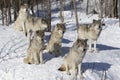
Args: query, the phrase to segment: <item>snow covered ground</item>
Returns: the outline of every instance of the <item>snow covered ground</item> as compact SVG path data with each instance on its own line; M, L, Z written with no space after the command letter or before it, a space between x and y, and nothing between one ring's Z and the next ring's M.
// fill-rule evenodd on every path
M68 75L64 72L61 72L57 70L61 65L63 62L63 57L69 50L69 49L75 41L77 39L77 35L75 23L75 16L69 11L64 11L65 20L66 24L67 31L65 33L63 38L62 45L63 56L57 58L52 55L45 53L47 54L43 54L44 56L44 60L46 60L46 63L44 64L36 65L32 65L24 64L23 61L24 56L25 58L27 48L28 46L28 42L27 40L21 32L16 32L13 28L14 25L12 24L8 27L0 25L0 80L72 80L72 76ZM84 80L120 80L120 29L119 24L117 19L110 19L106 18L105 21L106 26L104 27L98 40L97 45L98 50L99 48L99 53L87 53L83 61L82 68L83 72ZM98 18L97 15L92 15L94 16L89 15L87 16L83 13L78 13L79 17L79 23L91 23L93 19L97 19ZM52 26L53 26L53 28L56 23L61 21L58 18L59 13L53 13L52 16ZM46 37L45 42L49 42L48 41L50 35L51 34L46 32Z

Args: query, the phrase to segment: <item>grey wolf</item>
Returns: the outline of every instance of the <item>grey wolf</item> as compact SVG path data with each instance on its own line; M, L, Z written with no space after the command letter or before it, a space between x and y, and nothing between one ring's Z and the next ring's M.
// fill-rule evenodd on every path
M44 40L44 31L37 31L33 33L35 34L34 35L30 42L29 46L27 50L27 55L25 59L24 57L24 62L28 64L36 64L43 63L42 53L45 47Z
M32 33L30 32L41 30L45 30L48 26L48 21L47 20L43 18L35 17L31 16L28 12L28 8L27 4L25 4L21 6L19 12L18 16L15 22L14 23L14 29L18 31L23 31L26 37L27 35L29 39L30 38Z
M77 39L76 41L70 49L69 53L64 57L64 64L57 70L62 71L66 71L68 75L69 73L70 75L70 69L74 70L73 71L73 76L74 74L73 80L76 80L78 74L80 77L81 78L82 78L82 74L81 67L82 61L86 53L87 40Z
M78 38L81 39L88 39L88 42L89 46L88 51L93 52L91 51L98 52L96 48L96 46L97 40L101 32L102 28L102 24L101 20L93 20L93 23L91 24L81 24L79 28L78 29ZM94 42L94 47L92 51L92 48L92 42Z
M65 30L66 30L65 25L64 23L60 23L56 24L56 25L53 31L52 31L50 39L47 46L46 47L46 51L52 54L53 53L55 53L56 58L57 57L61 55L61 50L62 40Z

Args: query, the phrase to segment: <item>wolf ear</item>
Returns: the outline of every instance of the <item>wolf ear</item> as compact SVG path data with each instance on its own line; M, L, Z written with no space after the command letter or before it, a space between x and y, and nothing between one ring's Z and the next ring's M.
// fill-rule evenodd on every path
M77 39L76 45L77 45L82 41L80 39Z
M57 27L58 27L62 24L57 23Z
M93 19L93 23L97 22L95 21L97 20Z
M99 19L98 22L101 22L101 19Z
M44 25L45 24L48 22L43 18L42 17L41 21Z
M20 6L22 7L20 8L27 9L28 9L28 4L24 4Z

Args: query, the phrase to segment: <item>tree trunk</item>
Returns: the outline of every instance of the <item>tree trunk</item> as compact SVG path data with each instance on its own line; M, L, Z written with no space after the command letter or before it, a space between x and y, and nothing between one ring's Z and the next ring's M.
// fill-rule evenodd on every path
M74 10L76 19L76 23L77 29L79 27L78 18L77 12L76 1L74 0L73 1Z
M17 17L17 12L16 14L17 10L17 6L16 5L17 1L15 1L17 0L13 1L14 5L14 21L15 21Z
M48 25L49 23L48 27L48 31L51 32L51 7L50 0L47 0L47 4L48 12Z
M108 0L105 0L105 17L109 16L108 15Z
M120 26L120 0L119 1L119 28Z
M9 0L8 5L7 14L8 12L8 17L6 25L8 26L10 24L11 20L11 9L10 11L11 7L11 3L10 0Z
M3 0L1 1L1 5L2 17L2 25L4 25L4 4Z
M86 12L86 15L88 15L89 5L89 0L87 0Z
M115 12L114 13L116 18L118 18L118 0L115 0Z
M64 11L63 0L60 0L60 14L62 24L64 21L64 16L62 12Z
M43 4L41 4L43 13L43 16L46 17L46 12L45 5L45 1L43 0Z
M110 12L111 10L110 15L111 13L110 17L114 18L114 0L111 0L110 5L111 3L110 7L111 6Z
M103 18L103 0L99 0L100 2L100 18Z

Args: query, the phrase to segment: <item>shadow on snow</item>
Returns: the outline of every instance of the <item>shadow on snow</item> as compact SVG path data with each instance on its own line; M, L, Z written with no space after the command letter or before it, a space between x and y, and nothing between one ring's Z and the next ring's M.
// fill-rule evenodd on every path
M101 44L97 44L97 47L100 51L105 50L115 50L120 49L120 48L116 47L109 46Z
M95 70L100 71L104 71L108 70L111 66L111 64L100 62L90 62L92 63L85 62L87 63L82 63L82 69L84 73L87 69L92 69L92 71Z

